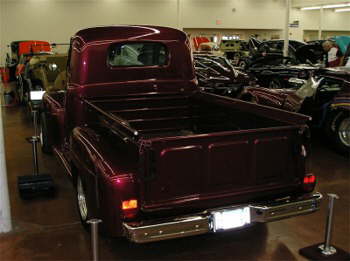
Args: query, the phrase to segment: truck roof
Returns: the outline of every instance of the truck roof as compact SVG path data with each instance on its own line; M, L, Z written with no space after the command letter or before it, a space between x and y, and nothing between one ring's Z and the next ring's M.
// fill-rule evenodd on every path
M180 30L168 27L157 26L139 25L123 25L121 26L104 26L94 27L83 29L79 31L75 34L74 38L79 38L83 41L83 45L87 45L92 43L119 40L123 39L128 40L136 40L139 38L151 40L159 40L163 41L172 40L179 40L186 41L186 34Z

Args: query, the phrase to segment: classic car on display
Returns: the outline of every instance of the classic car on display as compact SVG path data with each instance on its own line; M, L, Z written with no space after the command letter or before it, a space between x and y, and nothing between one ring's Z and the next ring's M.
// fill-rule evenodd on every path
M242 91L243 87L248 85L255 80L251 78L246 74L234 68L230 62L224 57L207 54L194 53L194 58L195 72L200 88L205 91L216 94L229 96L231 97L235 97Z
M300 215L309 214L319 209L321 194L312 192L317 178L305 168L308 147L308 116L203 92L197 86L189 41L183 32L175 29L155 26L110 26L83 29L72 37L68 60L67 74L69 75L65 91L46 93L43 98L43 107L41 113L41 133L43 147L47 150L51 148L61 161L76 187L79 214L84 225L91 218L100 218L102 232L115 236L124 236L135 242L141 243L222 231L245 227L257 222L267 222Z
M319 66L314 66L306 64L300 64L290 57L284 57L280 54L269 54L265 56L260 56L255 58L250 61L250 64L245 67L244 71L252 77L257 77L257 82L260 86L267 87L273 89L287 88L294 87L300 87L299 85L295 86L293 81L289 81L290 78L308 79L310 74L314 73L315 71L319 69Z
M316 88L309 83L304 84L300 89L277 89L273 90L259 87L246 87L240 98L246 100L253 101L259 104L267 105L286 110L299 112L308 115L312 116L311 126L317 128L322 129L328 138L337 150L342 153L349 153L350 145L350 68L340 67L329 69L321 69L316 72L316 78L320 81ZM297 79L291 79L292 82L301 82Z
M249 57L250 54L249 49L249 43L245 41L241 40L222 40L220 44L220 49L224 54L224 55L227 59L232 60L234 64L239 66L239 61L246 57Z
M196 53L211 54L217 56L223 56L224 54L220 49L217 43L211 42L204 42L206 43L201 43L198 49L199 50L194 53Z
M309 45L305 43L296 41L289 41L289 48L288 57L283 57L283 40L275 40L260 42L254 38L250 38L249 43L250 55L239 62L240 68L246 72L252 77L256 77L260 86L272 88L283 88L292 87L289 81L290 78L296 78L307 79L312 72L323 66L321 63L323 59L323 51L321 46L315 45Z
M192 47L194 51L198 51L201 44L204 43L209 43L210 41L208 37L202 36L196 36L192 38Z
M289 57L295 60L295 62L302 63L310 63L315 64L320 63L323 59L324 52L321 45L317 44L308 44L300 41L290 40L289 42L288 53ZM260 42L257 47L257 53L276 54L283 54L284 40L272 40Z
M9 81L15 81L16 79L16 73L17 75L19 69L18 66L21 56L26 55L28 55L32 53L45 52L51 51L51 47L49 43L47 41L29 40L25 40L21 41L17 41L11 42L10 46L9 44L10 49L10 53L11 54L7 53L6 58L5 68L8 68L9 74Z
M23 103L28 103L30 91L41 91L50 92L63 90L66 86L66 80L67 54L42 53L31 56L30 60L26 63L24 72L20 75L21 79L21 82L26 83L18 86L18 90L19 100ZM31 103L30 105L36 105ZM36 102L39 104L41 102Z

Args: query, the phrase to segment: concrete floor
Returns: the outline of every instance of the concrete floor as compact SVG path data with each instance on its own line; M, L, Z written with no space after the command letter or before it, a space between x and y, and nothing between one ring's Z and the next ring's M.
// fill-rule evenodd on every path
M4 109L3 116L4 120L7 163L11 206L14 229L11 233L0 235L0 260L56 260L60 259L71 260L86 260L91 258L90 251L90 237L80 224L76 205L74 189L61 166L54 156L40 155L41 171L52 174L59 188L59 192L56 198L27 201L23 201L19 198L16 184L18 175L31 174L31 146L23 139L32 135L33 131L29 116L22 107L13 107ZM309 215L252 227L242 231L213 234L141 245L133 244L121 239L101 238L100 243L100 260L130 260L135 259L150 260L177 260L181 259L204 260L306 260L297 253L299 249L323 241L324 230L327 208L327 202L325 199L319 212ZM337 193L341 198L336 202L333 244L350 252L350 229L349 225L350 217L350 175L349 160L337 154L319 142L320 138L315 137L313 141L312 168L319 181L317 190L323 193Z

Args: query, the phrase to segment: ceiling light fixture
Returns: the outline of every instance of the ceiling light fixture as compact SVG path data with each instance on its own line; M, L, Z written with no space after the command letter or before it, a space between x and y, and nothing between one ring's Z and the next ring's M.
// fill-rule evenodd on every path
M310 7L304 7L300 9L302 10L316 10L321 9L321 6L312 6Z
M342 9L335 9L335 12L350 12L350 8L344 8Z
M330 5L316 6L302 7L301 10L318 10L322 8L327 9L335 8L350 7L350 3L346 3L342 4L332 4Z
M343 4L338 4L328 5L324 5L323 8L334 8L349 7L350 5L350 3L345 3Z

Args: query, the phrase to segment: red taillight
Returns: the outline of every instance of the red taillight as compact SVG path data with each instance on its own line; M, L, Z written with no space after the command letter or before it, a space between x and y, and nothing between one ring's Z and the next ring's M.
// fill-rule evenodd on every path
M131 200L122 201L122 205L123 217L127 219L131 219L136 217L138 213L138 201L135 199L129 199Z
M137 209L138 205L138 203L136 199L132 199L130 200L122 201L122 209L125 210Z
M304 176L303 183L303 187L304 191L309 192L313 191L314 188L316 184L316 176L312 174L307 174L309 175Z
M304 177L304 182L302 183L307 184L314 184L316 180L316 177L313 175L309 175Z

